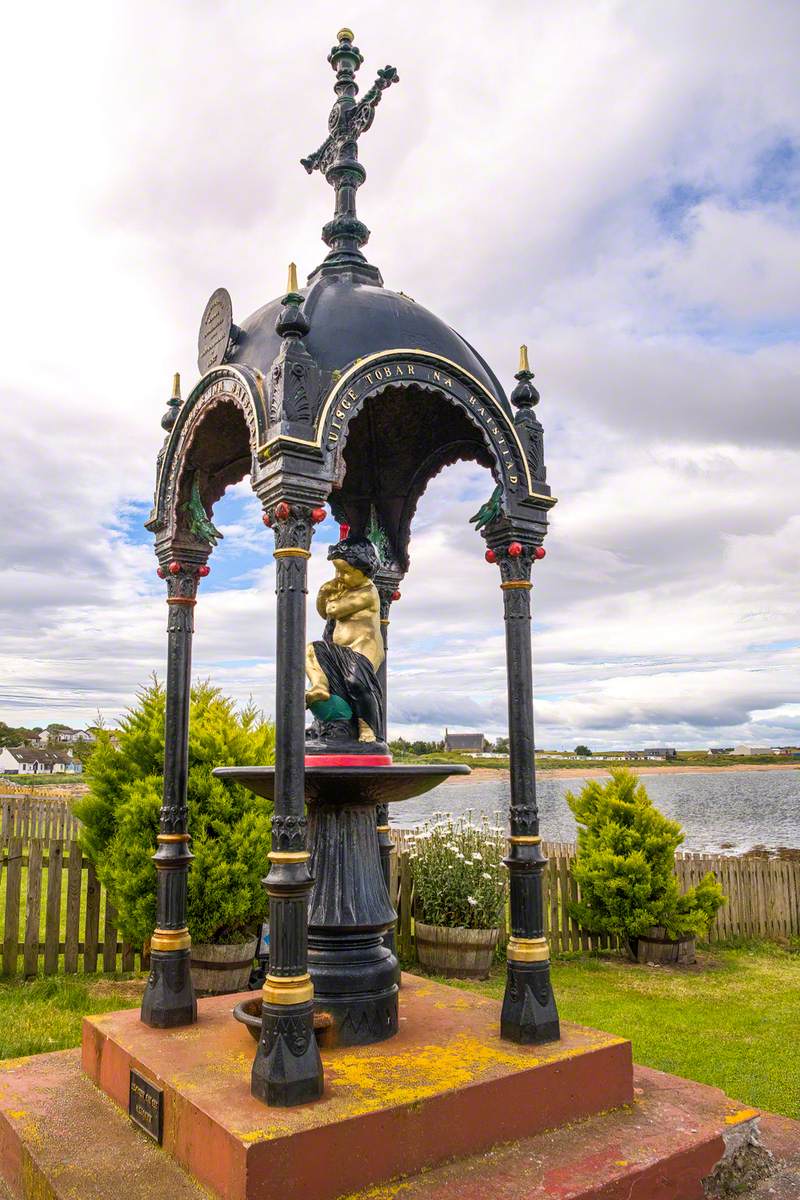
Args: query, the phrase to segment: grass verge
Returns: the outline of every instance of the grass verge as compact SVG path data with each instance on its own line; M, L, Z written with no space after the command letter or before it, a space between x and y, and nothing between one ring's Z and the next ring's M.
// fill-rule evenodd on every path
M87 1015L139 1006L144 980L128 977L77 977L52 976L24 982L20 980L0 981L0 1058L9 1058L74 1047L80 1045L82 1020Z

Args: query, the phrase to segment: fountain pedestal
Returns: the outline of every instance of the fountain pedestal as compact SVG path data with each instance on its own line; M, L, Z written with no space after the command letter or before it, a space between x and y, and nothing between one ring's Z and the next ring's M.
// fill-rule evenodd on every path
M305 784L309 818L310 871L314 879L308 913L308 964L314 987L314 1009L331 1017L324 1039L324 1045L355 1046L381 1042L398 1032L398 960L382 938L397 917L385 883L375 819L375 805L399 802L427 792L453 774L470 774L470 768L462 765L357 765L317 766L311 757L306 761ZM216 769L215 775L236 780L258 795L274 798L274 767L229 767Z

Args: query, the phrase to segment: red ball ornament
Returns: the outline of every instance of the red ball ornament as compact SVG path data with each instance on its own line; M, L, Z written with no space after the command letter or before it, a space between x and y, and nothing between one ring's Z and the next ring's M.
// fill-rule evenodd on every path
M173 561L169 564L168 571L173 575L180 573L181 569L181 564L177 561Z
M325 520L327 514L324 507L317 507L312 510L311 516L314 523L320 523Z
M522 554L523 546L518 542L514 541L508 545L508 554L512 557L517 557Z
M540 560L544 558L546 554L546 549L542 546L538 546L535 550L534 554L536 559Z
M165 572L164 570L160 565L157 569L157 574L159 578L164 579L165 577Z
M496 563L496 552L490 548L485 551L485 560L489 563Z
M198 567L197 574L198 576L203 578L207 577L210 573L211 568L205 564Z
M290 507L286 502L282 501L275 506L275 515L278 520L283 521L289 517L290 513Z
M392 597L391 596L392 601L398 601L401 597L401 591L397 590L393 592Z
M264 513L262 518L263 522L267 527L271 527L272 521L270 516L268 513Z

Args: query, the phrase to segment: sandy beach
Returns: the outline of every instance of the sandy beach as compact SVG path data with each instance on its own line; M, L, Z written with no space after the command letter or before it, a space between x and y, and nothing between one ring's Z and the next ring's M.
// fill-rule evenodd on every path
M631 768L637 776L649 776L667 774L716 774L747 772L766 772L778 770L800 770L800 760L762 764L748 764L711 767L683 765L669 766L632 766ZM544 768L538 767L538 773L548 778L563 779L586 778L609 778L610 772L609 768L574 767ZM470 777L458 776L449 779L444 786L454 785L462 786L469 782L482 782L494 779L507 778L508 770L494 767L473 767Z

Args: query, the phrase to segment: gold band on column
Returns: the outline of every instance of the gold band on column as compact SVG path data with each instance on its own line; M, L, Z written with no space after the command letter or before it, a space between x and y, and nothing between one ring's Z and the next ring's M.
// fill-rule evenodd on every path
M541 836L535 835L513 835L509 837L509 842L513 845L533 845L540 844L542 840Z
M502 590L523 589L530 590L533 586L531 582L522 580L503 581L500 585L501 589Z
M191 836L187 833L172 834L160 833L157 836L157 842L165 844L172 843L187 843L191 840Z
M507 956L508 960L519 962L537 962L549 960L549 949L547 939L543 937L529 939L512 936L507 945Z
M283 977L267 975L263 989L263 1002L281 1005L293 1005L305 1002L312 999L314 994L313 986L310 975L307 973L300 976L291 976Z
M191 939L187 928L177 930L166 930L156 929L151 937L150 946L151 950L160 951L173 951L191 948Z
M189 606L196 606L196 600L191 598L181 597L168 597L166 601L168 605Z
M376 826L376 832L381 833L390 833L390 827L387 823L386 825L380 825Z
M291 852L285 851L269 851L268 858L271 862L278 863L294 863L307 861L310 857L310 853L306 851Z
M300 548L289 547L291 548L280 548L273 551L274 557L278 558L283 557L303 557L307 559L311 557L310 551Z

